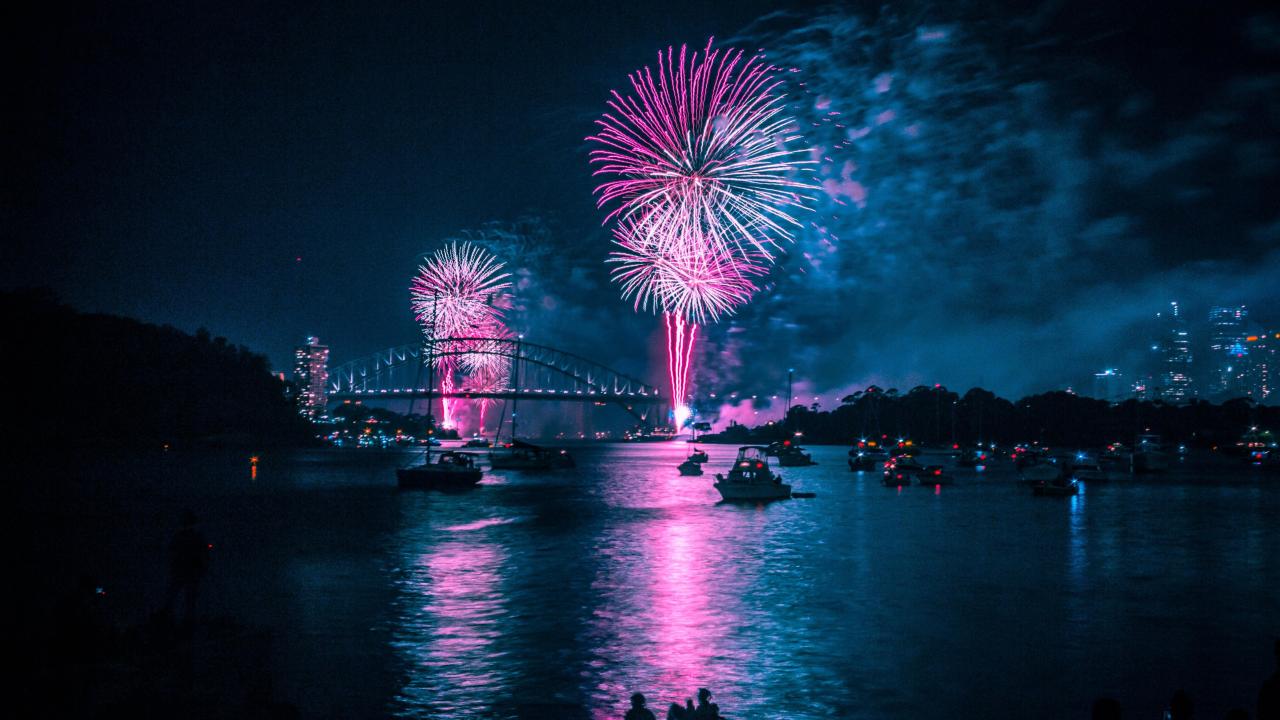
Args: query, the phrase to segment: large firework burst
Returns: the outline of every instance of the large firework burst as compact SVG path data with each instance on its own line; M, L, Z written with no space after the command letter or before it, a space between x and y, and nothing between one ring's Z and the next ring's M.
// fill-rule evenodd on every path
M469 243L455 241L438 249L428 257L411 283L411 305L429 340L435 344L436 367L441 371L441 388L446 394L454 388L454 376L457 371L496 373L499 358L480 347L491 337L502 337L505 331L502 319L503 311L511 305L509 275L503 271L503 264L485 250ZM447 398L442 398L443 421L447 425L453 425L452 405Z
M605 178L596 190L598 206L612 205L605 222L615 221L614 280L621 284L623 296L634 301L637 308L666 313L668 367L676 424L688 416L688 381L697 323L713 321L749 300L756 288L752 279L766 273L779 245L791 240L800 224L791 213L803 207L812 185L798 172L809 164L793 121L786 116L783 83L777 69L758 55L747 58L741 50L717 50L710 40L703 51L690 53L685 46L659 53L656 72L648 67L630 74L631 95L614 92L591 140L602 145L589 153L597 175Z
M689 53L685 46L658 54L657 74L647 67L630 75L632 96L613 92L608 111L597 123L601 130L589 139L604 145L590 152L596 175L609 177L596 189L598 205L616 204L605 220L667 208L662 214L670 233L697 232L702 242L714 244L733 255L747 247L769 258L780 241L789 240L799 223L790 212L805 206L803 194L812 186L797 176L797 168L811 163L804 158L805 149L792 144L801 138L792 119L785 115L785 96L777 69L757 55L744 60L743 51L712 49L710 40L704 52Z

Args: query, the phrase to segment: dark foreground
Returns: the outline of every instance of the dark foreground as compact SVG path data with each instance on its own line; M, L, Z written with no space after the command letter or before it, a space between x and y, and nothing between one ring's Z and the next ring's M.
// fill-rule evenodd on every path
M497 474L466 495L398 493L392 473L404 456L327 451L263 456L254 478L246 454L44 458L21 469L20 640L29 653L20 702L89 716L177 714L195 717L621 717L634 690L660 710L706 685L730 717L1085 717L1098 696L1118 698L1126 717L1157 717L1180 687L1195 700L1197 717L1218 718L1234 707L1253 709L1259 686L1273 669L1272 642L1280 628L1280 479L1194 461L1163 478L1092 485L1074 499L1035 498L1005 469L958 472L955 487L884 489L875 475L848 473L841 448L814 448L819 466L784 470L787 481L818 496L759 508L718 505L711 477L678 477L683 444L584 447L577 470L556 475ZM183 508L192 507L212 548L193 623L158 613L169 592L169 545ZM734 448L710 445L712 471L724 467Z

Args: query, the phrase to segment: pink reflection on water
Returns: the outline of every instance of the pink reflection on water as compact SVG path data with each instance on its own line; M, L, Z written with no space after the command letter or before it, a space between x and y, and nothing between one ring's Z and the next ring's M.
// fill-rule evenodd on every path
M445 527L444 530L452 532L462 532L479 530L490 526L508 524L514 522L516 518L486 518L467 523Z
M679 477L666 465L647 472L644 495L620 494L610 500L647 516L642 524L625 523L612 533L601 551L601 570L595 584L605 597L596 613L596 632L609 638L601 648L594 693L598 703L595 717L616 717L623 711L613 707L633 691L642 690L650 697L650 706L660 717L668 703L692 696L700 686L711 687L719 698L741 700L745 669L756 667L759 648L744 643L743 630L760 624L742 602L758 567L745 572L731 559L743 550L742 546L759 544L758 528L768 520L760 512L716 507L711 477ZM706 472L714 474L715 460ZM737 523L725 516L736 513Z
M479 711L490 703L504 681L494 660L500 655L492 647L502 633L500 623L505 611L502 602L500 583L505 556L500 546L467 540L442 543L418 559L409 585L410 603L406 610L404 634L397 642L418 672L413 672L401 695L412 705L434 707L445 713ZM414 605L414 598L420 599L421 605Z

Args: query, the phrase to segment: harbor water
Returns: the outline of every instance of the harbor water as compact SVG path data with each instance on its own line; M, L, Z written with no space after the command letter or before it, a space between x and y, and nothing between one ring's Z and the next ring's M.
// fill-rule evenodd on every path
M450 494L396 491L394 469L415 459L409 452L313 451L265 453L254 467L240 454L146 456L59 467L81 492L59 542L62 566L95 573L122 623L140 622L164 593L166 546L182 507L192 507L214 549L199 611L271 630L269 668L277 695L299 706L304 717L622 717L630 693L643 691L657 714L706 686L727 716L737 718L822 718L1087 717L1093 698L1115 696L1131 718L1157 717L1176 689L1186 689L1202 717L1221 717L1231 707L1250 707L1271 667L1272 642L1280 631L1280 477L1194 456L1164 475L1088 484L1075 498L1035 498L1007 464L954 472L954 486L883 487L878 473L850 473L843 448L811 448L818 465L780 470L787 483L817 496L759 506L718 504L713 473L726 470L737 448L709 445L708 475L682 478L675 469L690 447L677 443L577 446L577 469L552 473L493 473L475 490Z

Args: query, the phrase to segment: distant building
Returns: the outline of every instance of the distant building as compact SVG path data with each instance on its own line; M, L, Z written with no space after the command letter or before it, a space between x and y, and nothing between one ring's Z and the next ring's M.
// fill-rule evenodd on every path
M1209 330L1208 356L1206 364L1206 395L1219 399L1243 396L1249 392L1245 386L1248 367L1247 357L1249 350L1246 346L1248 309L1244 306L1220 306L1211 308L1208 316Z
M1110 402L1117 402L1126 398L1132 391L1132 387L1126 384L1123 374L1115 368L1109 368L1094 374L1093 391L1092 397Z
M1156 339L1152 345L1155 362L1153 396L1172 403L1186 402L1195 396L1192 379L1193 359L1190 334L1177 302L1170 302L1170 312L1157 314L1159 325Z
M324 413L327 405L328 362L329 348L321 345L317 337L308 337L305 345L295 348L294 380L298 390L297 401L299 412L310 419L314 419Z
M1245 393L1254 400L1260 403L1273 404L1280 400L1277 383L1280 379L1276 376L1280 369L1280 330L1273 330L1269 332L1246 336L1247 359L1243 385Z

